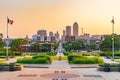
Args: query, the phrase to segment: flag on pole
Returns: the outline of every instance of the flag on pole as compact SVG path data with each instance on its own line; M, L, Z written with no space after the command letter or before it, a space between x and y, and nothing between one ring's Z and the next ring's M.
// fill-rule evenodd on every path
M7 21L8 23L12 25L13 24L13 20L12 20L8 18Z
M114 16L111 21L114 25Z

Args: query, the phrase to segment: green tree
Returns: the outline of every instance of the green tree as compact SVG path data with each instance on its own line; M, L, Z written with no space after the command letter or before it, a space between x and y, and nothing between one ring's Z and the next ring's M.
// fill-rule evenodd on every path
M83 42L81 41L72 41L72 44L71 49L76 50L80 50L83 46Z
M97 44L95 43L90 43L90 49L91 49L95 50L97 48Z
M55 44L52 44L53 49L56 50L58 48L58 44L57 43L53 43Z
M0 39L0 48L3 48L5 45L5 43L3 42L1 38Z
M103 51L111 51L112 49L112 35L107 35L109 36L106 36L104 41L100 44L100 49ZM115 34L114 37L114 46L115 48L113 49L118 50L119 50L120 46L120 37Z
M38 43L34 43L33 45L32 43L31 51L34 52L40 52L40 45Z
M50 45L52 44L45 43L43 44L41 44L41 50L42 52L46 52L51 51L52 46Z
M15 39L10 42L10 46L12 50L17 51L21 51L21 45L27 44L28 43L25 39L19 38L17 39Z
M79 50L83 48L83 46L84 46L82 41L70 41L68 42L64 44L63 43L63 47L64 47L66 51L75 50Z

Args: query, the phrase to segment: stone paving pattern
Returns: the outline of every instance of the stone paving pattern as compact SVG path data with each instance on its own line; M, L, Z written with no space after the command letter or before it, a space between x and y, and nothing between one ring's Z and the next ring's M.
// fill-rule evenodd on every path
M107 72L97 71L97 69L95 68L70 68L69 63L68 65L67 61L53 61L51 65L50 64L50 68L26 68L22 71L12 71L14 72L5 71L7 72L3 71L4 72L0 71L0 80L53 80L55 79L62 80L63 78L54 78L56 77L51 78L41 77L41 75L48 74L56 74L55 71L62 72L60 71L65 71L65 73L61 73L62 75L65 74L74 74L79 75L79 77L73 78L66 78L64 77L64 79L71 80L120 80L120 72Z

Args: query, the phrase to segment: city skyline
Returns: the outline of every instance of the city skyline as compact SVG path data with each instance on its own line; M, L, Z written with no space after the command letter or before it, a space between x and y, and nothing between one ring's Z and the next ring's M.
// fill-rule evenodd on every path
M74 22L77 22L79 26L79 35L81 35L81 28L85 29L84 30L84 33L88 33L92 35L97 34L111 34L112 32L112 22L111 24L112 16L116 17L115 18L115 33L120 34L119 30L120 22L120 8L119 10L120 4L119 6L120 1L118 0L74 0L76 1L70 0L24 0L10 0L12 1L6 0L0 0L0 33L3 33L5 39L6 37L6 32L7 16L14 21L13 25L9 25L9 36L10 38L14 38L25 37L25 35L29 35L29 37L36 33L37 30L43 30L41 29L47 30L48 34L50 32L54 32L59 31L59 32L62 36L62 33L66 26L69 25L72 27ZM72 30L71 33L73 33Z

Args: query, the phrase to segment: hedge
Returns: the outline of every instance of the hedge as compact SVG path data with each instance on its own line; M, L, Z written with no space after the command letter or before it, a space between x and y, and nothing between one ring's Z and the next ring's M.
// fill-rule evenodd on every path
M47 52L47 55L52 56L54 56L58 53L56 52Z
M72 63L77 64L94 64L103 63L103 59L102 59L98 57L89 58L87 57L83 57L81 58L77 58L72 61Z
M46 55L36 55L38 56L34 56L31 58L21 58L17 59L17 63L21 63L30 64L46 64L50 63L50 57Z
M69 61L73 61L73 59L78 58L80 58L84 56L81 54L70 54L69 56L68 54L68 59Z
M67 56L71 54L76 54L73 52L63 52L63 54Z
M109 65L111 66L109 67L118 67L120 64L115 63L113 63ZM105 64L97 64L99 65L97 66L104 67Z

